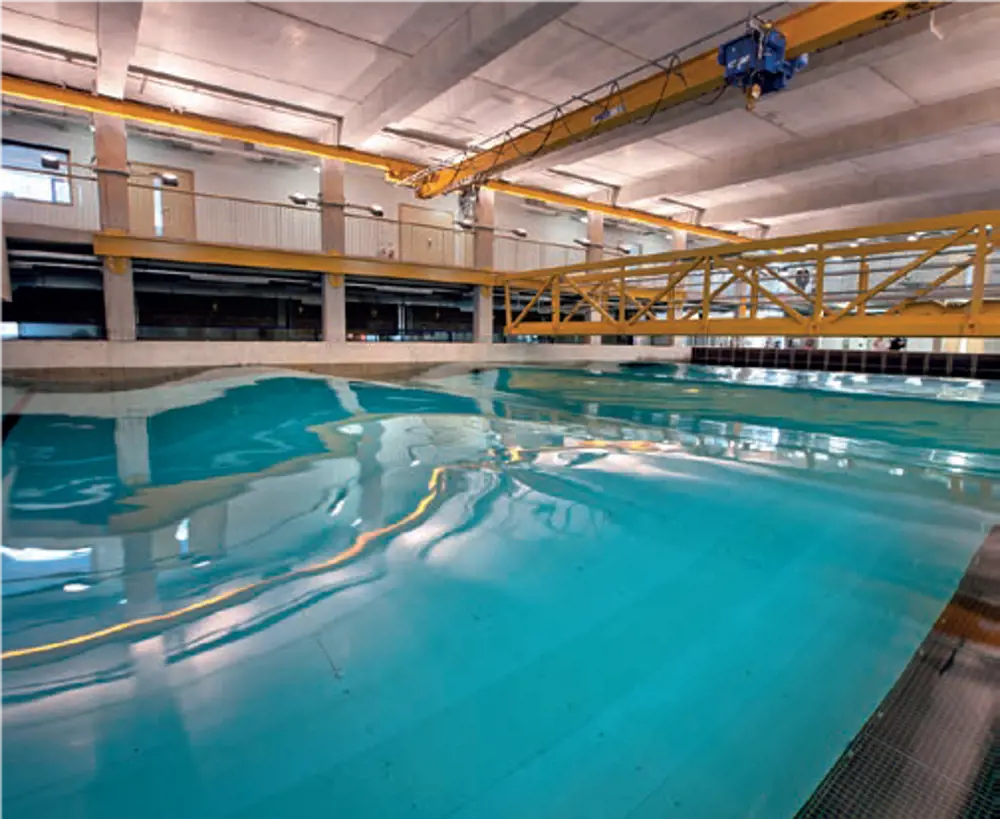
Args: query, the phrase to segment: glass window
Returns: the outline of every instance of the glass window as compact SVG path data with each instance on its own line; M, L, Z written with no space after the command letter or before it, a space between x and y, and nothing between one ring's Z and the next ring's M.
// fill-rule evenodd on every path
M71 204L72 200L69 173L70 154L67 150L4 140L2 144L2 196L6 197L56 204Z

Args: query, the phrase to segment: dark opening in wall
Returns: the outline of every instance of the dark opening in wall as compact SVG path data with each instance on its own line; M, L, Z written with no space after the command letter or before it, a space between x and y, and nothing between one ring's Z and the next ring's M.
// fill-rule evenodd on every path
M96 339L105 338L105 320L101 270L67 265L58 265L43 267L21 266L15 258L11 260L12 301L4 303L2 315L5 337L32 339L90 338Z

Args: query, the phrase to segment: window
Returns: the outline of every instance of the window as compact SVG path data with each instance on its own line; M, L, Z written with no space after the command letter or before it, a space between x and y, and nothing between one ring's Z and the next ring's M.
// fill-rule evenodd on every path
M54 204L71 204L72 200L69 172L70 154L67 150L5 140L2 144L2 196Z

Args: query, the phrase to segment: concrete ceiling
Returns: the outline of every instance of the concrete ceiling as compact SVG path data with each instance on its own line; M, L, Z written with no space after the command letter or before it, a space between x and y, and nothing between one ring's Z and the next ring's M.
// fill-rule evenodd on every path
M441 162L460 145L474 145L520 121L675 49L688 57L731 37L751 11L781 17L800 4L695 3L37 3L3 3L3 71L322 139L336 139L338 122L344 143L423 162ZM753 114L745 111L738 94L728 92L709 106L701 102L666 111L644 126L622 129L510 171L510 178L585 197L619 186L619 202L670 214L699 214L704 223L738 228L748 220L780 233L810 225L836 226L938 213L963 203L1000 203L1000 4L960 3L819 54L788 90L762 100Z

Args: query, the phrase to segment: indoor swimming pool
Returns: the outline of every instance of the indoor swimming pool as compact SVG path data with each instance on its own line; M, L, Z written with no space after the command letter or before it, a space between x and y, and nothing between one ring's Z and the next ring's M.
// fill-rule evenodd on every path
M290 371L219 370L138 389L4 387L3 508L3 810L5 819L361 817L788 819L795 816L896 682L940 615L1000 512L1000 387L988 382L661 365L630 367L432 371L391 383Z

